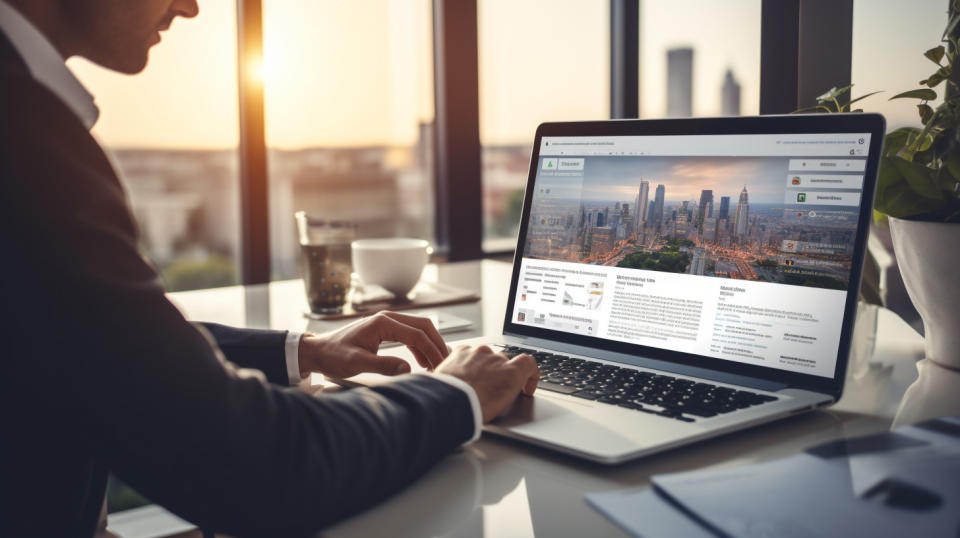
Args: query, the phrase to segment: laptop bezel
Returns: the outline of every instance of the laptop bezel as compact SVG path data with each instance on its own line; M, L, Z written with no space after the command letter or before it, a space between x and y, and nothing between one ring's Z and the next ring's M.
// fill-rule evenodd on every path
M837 401L842 394L849 354L875 191L875 184L886 121L879 114L827 114L756 116L752 117L593 121L587 122L554 122L540 124L536 132L525 191L503 331L506 336L531 337L567 343L727 373L778 382L787 386L828 394ZM870 133L870 137L850 279L845 304L834 377L824 377L741 363L728 360L593 337L514 323L512 319L532 200L532 194L538 168L541 139L545 136L645 136L751 134L828 134L833 133Z

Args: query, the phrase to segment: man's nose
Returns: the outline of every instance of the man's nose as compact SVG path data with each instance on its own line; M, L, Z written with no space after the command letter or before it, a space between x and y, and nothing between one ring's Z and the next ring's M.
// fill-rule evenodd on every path
M171 6L171 10L177 15L186 18L192 18L197 16L199 12L199 8L197 0L174 0Z

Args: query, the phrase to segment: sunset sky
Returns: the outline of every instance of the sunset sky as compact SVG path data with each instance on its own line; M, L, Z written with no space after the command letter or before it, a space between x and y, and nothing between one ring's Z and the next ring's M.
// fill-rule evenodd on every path
M265 0L265 63L268 144L274 147L347 146L378 144L409 145L416 141L418 122L433 119L430 1L426 0L368 0L349 2L326 0ZM540 121L570 119L602 119L609 115L609 2L597 0L480 0L481 139L484 144L527 144ZM232 148L238 143L235 0L200 0L201 16L192 20L178 20L151 53L150 65L143 73L130 77L107 72L78 58L68 63L96 97L102 115L94 131L110 147ZM720 89L725 71L731 68L742 86L742 113L758 112L760 0L644 0L641 5L641 114L646 117L662 116L665 109L666 49L679 46L694 47L694 115L714 115L720 112ZM911 88L934 67L921 54L936 43L945 21L944 0L916 0L909 3L855 0L853 74L856 95L872 90L888 90L887 96ZM886 113L890 127L917 123L913 102L889 102L879 95L863 103L866 110Z

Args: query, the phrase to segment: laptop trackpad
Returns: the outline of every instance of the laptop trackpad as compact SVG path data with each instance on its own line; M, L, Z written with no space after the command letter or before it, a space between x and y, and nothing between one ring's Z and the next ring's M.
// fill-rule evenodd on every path
M625 424L612 419L611 414L618 414L619 409L604 406L600 409L586 401L582 403L563 398L556 398L549 394L538 394L534 398L520 396L508 412L491 423L487 428L493 433L530 440L590 454L600 458L608 458L639 450L642 446L634 439L630 439L613 428L618 422L622 430Z

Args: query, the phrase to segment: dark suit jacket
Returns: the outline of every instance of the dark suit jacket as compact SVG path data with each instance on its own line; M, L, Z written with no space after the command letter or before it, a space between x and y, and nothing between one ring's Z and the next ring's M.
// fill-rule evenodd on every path
M107 473L112 472L157 503L204 528L240 535L284 535L308 533L367 507L402 487L471 436L474 426L468 397L456 388L425 376L408 376L389 385L318 397L239 375L214 344L181 316L165 297L153 269L137 251L137 232L120 182L100 147L64 103L32 79L11 45L0 32L0 356L3 371L0 410L0 535L90 536L103 498ZM222 327L211 327L232 360L264 370L274 381L284 382L282 333L237 333Z

